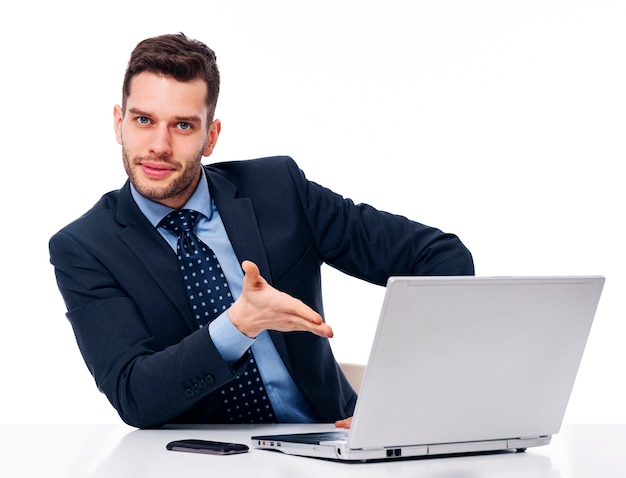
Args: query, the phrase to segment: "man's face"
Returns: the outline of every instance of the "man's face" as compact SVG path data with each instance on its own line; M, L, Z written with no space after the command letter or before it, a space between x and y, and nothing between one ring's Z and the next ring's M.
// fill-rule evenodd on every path
M207 85L200 79L185 82L143 71L132 78L125 111L119 105L114 108L114 123L117 141L122 145L124 166L131 181L140 194L152 200L176 209L182 207L195 190L202 172L201 158L211 154L218 138L221 126L218 119L208 124L208 109L206 105Z

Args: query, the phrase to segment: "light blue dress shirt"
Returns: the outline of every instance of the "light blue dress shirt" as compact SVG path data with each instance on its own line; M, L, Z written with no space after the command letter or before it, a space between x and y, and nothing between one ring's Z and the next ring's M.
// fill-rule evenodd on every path
M262 332L254 339L249 338L233 325L226 311L211 322L207 329L217 349L228 363L233 365L241 358L248 348L252 348L258 367L277 418L279 422L308 423L314 422L313 413L287 371L267 331ZM240 296L242 288L243 272L228 237L216 206L210 195L206 177L203 173L200 182L194 193L183 207L201 213L194 229L197 236L204 242L209 245L216 255L229 284L234 301ZM157 225L172 209L143 197L131 184L131 193L140 210L166 240L175 252L177 248L177 235Z

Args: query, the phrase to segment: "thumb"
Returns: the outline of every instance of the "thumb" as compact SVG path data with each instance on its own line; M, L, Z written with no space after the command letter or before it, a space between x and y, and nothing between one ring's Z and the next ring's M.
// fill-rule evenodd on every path
M260 272L258 266L253 262L248 260L244 260L241 265L244 273L244 281L248 287L257 287L261 285L265 284L265 280L261 277Z

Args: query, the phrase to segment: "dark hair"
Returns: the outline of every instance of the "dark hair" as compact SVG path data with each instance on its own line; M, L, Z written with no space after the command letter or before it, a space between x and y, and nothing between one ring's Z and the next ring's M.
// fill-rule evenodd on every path
M215 53L202 42L187 38L183 33L169 34L146 39L137 44L131 55L124 78L122 96L122 108L125 109L127 98L130 93L130 84L133 76L145 71L170 77L182 82L189 81L199 78L206 82L208 91L206 102L209 112L209 121L212 121L219 93L220 77Z

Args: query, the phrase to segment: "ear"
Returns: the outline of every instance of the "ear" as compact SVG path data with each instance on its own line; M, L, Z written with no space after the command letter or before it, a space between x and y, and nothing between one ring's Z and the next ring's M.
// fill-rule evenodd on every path
M114 127L117 141L121 146L122 142L122 133L121 131L123 118L124 116L122 109L120 105L115 105L114 110Z
M221 122L218 118L211 123L209 127L207 142L203 150L203 156L207 156L211 155L213 151L221 131Z

